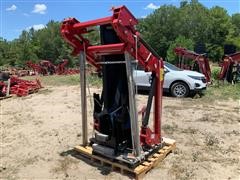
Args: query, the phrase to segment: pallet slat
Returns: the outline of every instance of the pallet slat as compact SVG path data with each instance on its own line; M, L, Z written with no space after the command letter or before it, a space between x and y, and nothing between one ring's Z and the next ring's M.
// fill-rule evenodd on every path
M112 171L116 170L116 169L120 170L120 173L128 172L129 173L135 175L135 178L138 179L142 178L145 174L153 168L157 166L159 162L160 162L172 151L176 148L176 141L168 138L163 138L163 141L166 145L156 153L154 154L146 160L136 167L132 169L119 163L115 162L113 162L104 157L99 156L95 155L92 154L92 147L88 146L75 146L75 150L83 155L93 161L99 160L101 165L107 164L111 166Z

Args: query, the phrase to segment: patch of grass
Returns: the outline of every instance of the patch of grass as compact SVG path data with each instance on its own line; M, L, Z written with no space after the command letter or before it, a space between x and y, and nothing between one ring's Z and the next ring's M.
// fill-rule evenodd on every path
M240 99L240 83L233 85L226 83L224 84L220 82L220 84L216 80L213 85L209 86L201 99L206 100L212 100L210 101L217 99L230 99L228 98L235 99ZM44 87L49 86L63 86L80 85L80 76L81 75L78 74L74 75L63 75L43 76L31 76L23 77L23 79L32 80L39 78L41 82ZM88 74L87 77L87 82L92 86L97 87L101 87L102 83L102 79L100 78L96 75L92 75ZM173 108L171 107L165 106L168 108ZM176 106L172 107L175 108L175 107Z
M29 76L23 77L23 79L30 80L34 80L37 78L39 78L43 86L63 86L80 85L80 75L78 74L74 75L61 75L43 76ZM96 76L98 75L86 75L87 81L91 86L95 86L99 87L101 84L101 79Z
M173 134L173 132L179 127L175 124L171 125L167 124L164 124L162 127L163 131L168 134Z
M222 99L224 100L229 99L240 100L240 84L233 84L235 85L224 83L216 83L208 87L203 97L203 100L209 100Z
M167 172L171 175L174 175L175 177L175 179L183 180L187 180L194 179L193 177L195 176L194 170L191 166L187 167L182 166L184 165L178 164L180 163L176 161L174 162L173 163L169 171Z
M217 66L212 66L211 69L211 76L213 80L217 80L221 70L221 67Z
M182 129L181 131L182 133L191 134L195 134L199 131L197 129L189 127L190 128Z
M217 99L215 100L219 100L224 99L222 100L231 99L239 99L240 101L240 83L233 85L229 83L221 81L218 80L219 72L220 74L221 69L222 68L217 65L213 65L215 66L211 66L211 75L213 82L213 84L209 86L208 87L204 94L205 95L201 98L205 101L211 100L210 101Z
M207 100L207 99L211 100L218 99L239 99L240 101L240 83L233 85L229 83L221 81L218 80L218 77L221 70L221 67L215 65L211 67L211 74L213 82L213 84L208 87L204 95L203 100Z
M29 76L23 77L23 79L30 80L35 80L36 78L40 79L41 82L43 86L54 86L71 85L76 85L80 84L80 79L79 75L54 75L50 76Z
M92 86L100 87L102 84L102 78L100 78L96 75L95 74L91 75L88 75L87 78L88 83Z
M47 95L51 93L52 91L53 93L53 90L47 89L40 89L38 92L38 94L42 94Z

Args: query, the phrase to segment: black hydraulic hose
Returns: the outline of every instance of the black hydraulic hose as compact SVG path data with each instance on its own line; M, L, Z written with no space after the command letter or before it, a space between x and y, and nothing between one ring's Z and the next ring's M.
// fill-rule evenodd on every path
M156 75L154 74L152 74L152 79L151 88L149 94L149 96L147 104L146 111L142 124L143 127L146 127L148 125L149 121L149 119L151 108L153 97L155 93L156 81Z

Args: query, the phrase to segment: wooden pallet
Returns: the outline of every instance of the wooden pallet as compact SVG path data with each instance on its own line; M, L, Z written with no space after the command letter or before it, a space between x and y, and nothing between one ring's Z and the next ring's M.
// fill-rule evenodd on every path
M76 146L74 149L82 155L88 158L92 161L96 161L100 163L102 165L106 165L110 166L112 171L118 171L122 174L125 174L132 175L137 179L141 179L143 178L145 174L158 165L159 162L163 161L166 156L176 148L176 141L168 138L163 138L163 140L166 145L156 153L155 153L150 157L146 160L136 167L132 169L117 162L113 162L106 158L92 154L92 147L88 146Z

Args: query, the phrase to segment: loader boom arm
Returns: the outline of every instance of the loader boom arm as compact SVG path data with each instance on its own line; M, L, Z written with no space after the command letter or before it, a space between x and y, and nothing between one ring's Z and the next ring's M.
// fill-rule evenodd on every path
M187 50L186 48L178 47L174 49L175 54L179 56L180 57L184 58L191 59L197 63L199 67L201 74L202 72L205 76L208 83L209 82L211 81L211 72L208 58L204 55L206 54L199 54L193 51ZM180 68L182 68L181 65L180 63Z
M221 70L219 74L219 79L222 80L226 77L227 72L229 71L230 65L234 63L239 64L240 62L240 52L238 52L230 55L226 55L223 57L223 61L221 66Z

